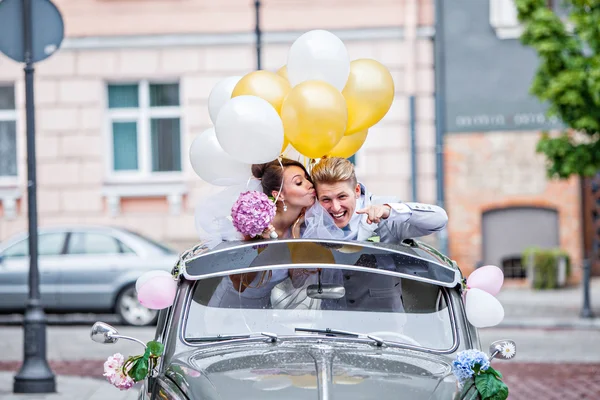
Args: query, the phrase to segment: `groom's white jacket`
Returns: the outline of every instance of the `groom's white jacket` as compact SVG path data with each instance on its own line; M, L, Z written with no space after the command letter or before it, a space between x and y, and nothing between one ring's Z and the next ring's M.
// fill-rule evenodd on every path
M357 201L357 210L373 205L388 204L392 209L388 218L379 223L367 224L367 214L355 214L350 224L350 229L358 234L353 239L363 241L378 235L380 242L389 243L398 243L405 239L425 236L442 229L446 226L448 219L446 212L439 206L414 202L402 203L396 198L374 196L366 191L365 186L361 184L361 196Z
M399 243L403 240L427 235L440 230L446 226L448 218L446 212L440 207L433 205L418 203L401 203L395 198L374 196L367 192L365 187L361 183L361 196L357 201L356 210L372 205L387 204L392 208L389 217L377 224L367 224L367 214L355 214L349 225L353 234L349 234L345 238L364 241L375 236L379 236L379 242L388 243ZM323 309L346 309L394 312L403 312L401 278L355 271L343 270L343 277L338 277L343 283L346 291L346 295L343 301L323 301ZM375 256L378 268L395 270L397 265L390 255Z

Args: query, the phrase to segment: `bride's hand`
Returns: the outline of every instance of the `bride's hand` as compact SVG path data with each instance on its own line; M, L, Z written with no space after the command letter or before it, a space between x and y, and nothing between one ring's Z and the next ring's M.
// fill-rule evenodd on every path
M262 232L261 237L261 238L266 239L272 239L277 238L277 234L275 228L274 229L273 225L269 224L267 228Z

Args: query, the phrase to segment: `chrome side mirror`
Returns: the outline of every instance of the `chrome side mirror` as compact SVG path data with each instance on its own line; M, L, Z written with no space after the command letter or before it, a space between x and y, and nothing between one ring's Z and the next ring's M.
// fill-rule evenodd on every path
M313 284L308 286L306 290L307 296L313 299L339 299L345 296L345 287L341 285L331 284Z
M96 322L92 327L90 332L90 336L93 341L104 344L110 344L118 342L118 332L115 328L108 324L103 322Z
M490 355L490 359L498 358L499 359L508 360L514 358L516 354L516 345L514 341L510 340L499 340L501 341L496 341L491 344L489 350Z
M96 322L92 327L90 332L90 336L93 341L103 344L111 344L116 343L119 339L123 339L132 341L136 342L140 344L146 349L146 344L139 340L131 337L120 335L116 329L112 326L106 323L102 322Z

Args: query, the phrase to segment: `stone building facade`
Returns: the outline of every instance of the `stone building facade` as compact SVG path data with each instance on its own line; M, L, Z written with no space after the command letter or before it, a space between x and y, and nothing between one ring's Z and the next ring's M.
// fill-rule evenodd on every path
M186 154L193 138L210 126L206 100L213 86L224 77L244 74L255 69L254 5L249 0L151 0L143 1L87 0L54 0L65 18L66 38L59 52L36 66L35 84L39 222L42 227L69 224L115 225L130 228L182 250L198 239L193 219L196 205L201 197L221 189L201 181L192 171ZM406 0L400 1L347 2L338 0L282 1L262 0L263 69L275 70L285 64L288 47L303 32L318 28L332 30L346 43L351 59L366 57L379 60L391 70L396 84L396 98L388 115L372 130L356 161L359 177L375 192L410 198L409 95L416 95L416 120L420 201L435 202L435 147L433 47L433 1ZM26 156L23 67L0 55L0 146L4 161L0 162L0 240L27 229Z
M544 156L536 153L536 145L542 130L557 132L561 130L560 121L546 116L544 106L528 92L538 63L537 56L533 50L522 45L519 40L522 30L518 22L514 0L461 0L443 8L444 81L446 106L445 165L445 200L450 219L448 231L451 256L468 272L479 265L492 264L502 266L506 276L524 276L525 269L521 262L523 251L530 247L562 249L570 255L573 265L573 281L580 278L583 252L581 184L577 177L566 181L550 180L546 175ZM562 12L559 2L548 2L560 16Z
M193 138L210 126L206 100L213 86L224 77L244 74L255 69L254 3L248 0L55 0L65 19L66 37L60 52L36 66L36 86L39 220L41 225L84 224L116 225L130 228L182 250L198 240L193 218L196 206L202 197L222 189L201 181L192 171L186 154ZM445 9L446 132L445 141L445 205L450 218L448 233L450 254L467 274L479 264L513 262L525 247L542 244L566 249L578 266L582 255L580 186L577 180L557 182L546 179L543 157L534 153L540 129L556 129L556 121L545 120L542 106L526 93L535 65L535 56L516 42L521 31L515 19L513 0L460 0ZM433 0L352 2L337 0L262 0L261 21L263 32L263 69L275 70L285 64L288 48L301 33L316 28L332 30L346 43L351 59L365 57L377 59L391 70L396 86L396 98L388 115L370 131L370 135L356 158L358 177L374 192L411 200L410 96L415 96L418 201L436 203ZM0 240L27 229L25 124L23 72L21 67L0 54ZM542 231L530 230L531 226L548 227Z

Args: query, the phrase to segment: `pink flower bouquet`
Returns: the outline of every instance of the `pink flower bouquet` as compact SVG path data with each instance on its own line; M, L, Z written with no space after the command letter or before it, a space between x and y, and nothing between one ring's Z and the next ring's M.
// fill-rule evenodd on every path
M232 207L231 214L233 225L238 232L251 237L255 237L261 234L269 225L273 219L276 213L276 207L274 202L264 193L256 191L248 191L241 194Z
M123 368L125 360L124 355L117 353L112 356L108 357L107 361L104 364L104 372L103 376L105 376L109 382L119 389L124 390L130 389L134 384L133 379L127 375L127 373Z
M123 355L119 353L110 356L104 364L104 375L112 385L121 390L129 390L135 383L143 380L153 373L157 361L162 355L164 351L164 345L155 341L151 341L147 343L146 350L143 355L131 356L125 359Z

